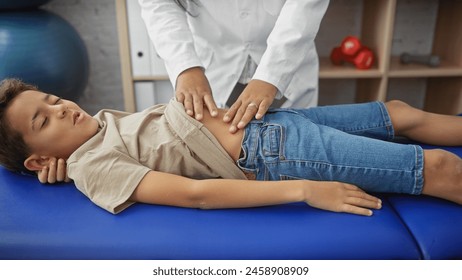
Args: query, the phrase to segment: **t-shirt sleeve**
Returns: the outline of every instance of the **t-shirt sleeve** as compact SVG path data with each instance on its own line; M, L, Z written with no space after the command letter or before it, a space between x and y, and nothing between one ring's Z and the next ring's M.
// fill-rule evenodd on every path
M103 149L96 151L90 151L77 160L68 162L68 176L73 179L78 189L97 205L106 210L114 214L119 213L134 203L128 200L131 195L145 175L151 170L126 154L114 149Z

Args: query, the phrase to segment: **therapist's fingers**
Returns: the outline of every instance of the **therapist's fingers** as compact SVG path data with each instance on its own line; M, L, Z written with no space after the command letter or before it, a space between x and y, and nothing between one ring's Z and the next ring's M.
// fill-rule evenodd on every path
M223 119L224 122L228 122L232 121L229 130L232 134L233 133L237 132L238 128L237 129L237 124L240 120L244 114L247 107L243 105L241 100L239 98L229 109L225 115Z
M224 122L231 122L229 130L231 133L235 133L239 129L243 129L254 117L258 119L262 118L272 103L277 91L276 87L263 81L256 80L252 80L241 94L237 100L230 108L223 118Z
M194 108L195 118L198 120L202 120L203 116L204 104L206 105L208 110L212 116L213 117L214 117L218 114L218 110L216 105L214 101L209 87L204 88L200 88L193 96L194 104L193 102Z
M194 114L193 95L190 93L183 92L179 92L175 95L177 96L177 101L182 102L185 108L185 110L188 115L193 117L194 115Z
M194 67L186 70L178 76L175 95L177 100L178 101L183 103L187 114L199 120L201 120L203 116L203 112L204 102L209 110L217 110L212 95L210 86L202 68L198 67Z
M204 96L204 101L206 106L212 117L216 117L218 114L218 109L211 93Z
M241 100L237 100L231 107L225 116L224 121L229 123L231 116L234 116L231 122L229 132L234 133L239 129L243 129L254 117L258 119L262 118L267 111L269 107L273 100L272 96L262 96L254 96L250 99L244 98ZM251 100L257 100L255 101L249 101Z
M243 116L239 118L236 114L235 120L233 120L232 126L236 126L239 129L243 129L255 116L259 110L260 106L261 103L257 105L256 103L251 102L246 106L245 106L245 110ZM244 106L241 105L241 107L244 107Z
M193 100L194 116L197 120L201 120L203 116L203 107L204 105L203 100L203 96L200 94L196 92L194 92L193 96Z

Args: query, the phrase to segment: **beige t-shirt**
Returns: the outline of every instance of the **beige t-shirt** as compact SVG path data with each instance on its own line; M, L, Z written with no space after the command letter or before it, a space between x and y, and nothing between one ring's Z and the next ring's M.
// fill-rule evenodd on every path
M242 172L212 134L199 122L187 115L182 104L173 100L167 105L157 105L138 113L131 113L109 110L102 110L93 117L99 122L100 129L98 133L73 153L68 160L67 171L69 177L73 179L78 189L96 204L112 213L118 213L134 203L127 201L146 173L152 170L175 174L197 179L218 178L247 179Z

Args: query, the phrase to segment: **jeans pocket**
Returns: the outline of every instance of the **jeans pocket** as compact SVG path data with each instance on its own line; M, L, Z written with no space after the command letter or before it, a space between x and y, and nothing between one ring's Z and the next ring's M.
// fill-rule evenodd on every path
M283 134L283 126L276 124L264 124L261 131L263 155L266 157L279 157L281 153Z

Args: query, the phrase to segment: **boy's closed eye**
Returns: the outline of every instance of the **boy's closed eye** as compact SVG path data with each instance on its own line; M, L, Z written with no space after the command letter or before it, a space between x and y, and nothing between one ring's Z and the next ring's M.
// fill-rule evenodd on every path
M40 127L41 130L47 123L48 121L48 119L49 118L45 117Z
M52 96L56 99L51 102L52 105L57 105L61 103L62 103L62 99L56 96ZM41 129L44 128L46 124L47 124L49 120L47 116L44 116L43 121L42 120L41 124L39 128Z

